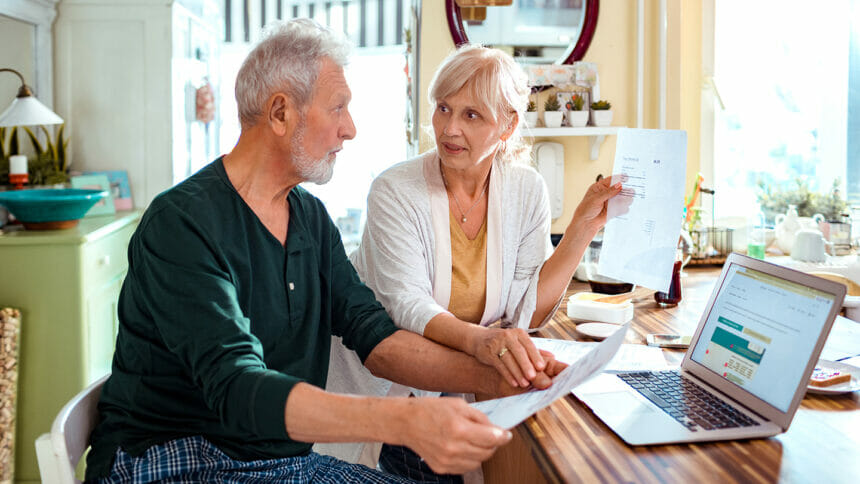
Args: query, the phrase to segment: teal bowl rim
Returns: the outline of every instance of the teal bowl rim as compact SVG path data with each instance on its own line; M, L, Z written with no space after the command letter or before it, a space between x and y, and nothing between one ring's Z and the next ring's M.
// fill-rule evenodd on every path
M59 189L55 188L45 188L41 189L31 189L0 191L0 204L5 200L11 202L71 201L75 201L83 199L88 200L96 197L100 199L109 195L109 191L104 189L64 188ZM49 198L34 198L36 195L49 194Z
M35 189L13 190L0 192L0 202L15 218L24 223L57 222L82 219L93 205L109 195L109 191L104 189L64 188L60 189L47 188L45 189Z

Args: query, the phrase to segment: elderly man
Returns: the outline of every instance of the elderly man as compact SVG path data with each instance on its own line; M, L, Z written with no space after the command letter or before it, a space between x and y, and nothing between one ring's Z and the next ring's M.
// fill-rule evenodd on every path
M100 420L91 438L86 478L108 482L165 480L171 482L257 481L322 482L404 482L399 478L311 452L311 442L382 441L411 447L437 472L460 473L476 467L511 437L509 432L491 425L484 415L456 398L368 398L324 392L331 335L339 335L374 374L421 389L500 394L514 392L494 369L407 331L398 331L346 258L338 233L321 202L296 185L303 181L328 182L338 150L356 131L347 108L351 95L343 74L348 46L331 32L306 19L281 24L249 54L237 77L236 94L242 131L235 149L152 201L130 243L128 273L119 302L120 326L112 374L104 387L99 404ZM562 365L551 360L545 372L536 376L533 386L546 388Z

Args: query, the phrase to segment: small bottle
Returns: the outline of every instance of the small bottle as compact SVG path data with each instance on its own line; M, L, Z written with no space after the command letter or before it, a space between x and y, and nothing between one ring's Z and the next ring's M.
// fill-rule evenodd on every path
M756 210L750 221L749 228L747 250L747 255L754 258L762 260L765 258L766 242L766 237L765 218L761 210Z
M669 292L655 292L654 295L655 301L662 307L674 307L682 300L680 274L682 264L682 260L676 260L673 266L673 270L670 285Z

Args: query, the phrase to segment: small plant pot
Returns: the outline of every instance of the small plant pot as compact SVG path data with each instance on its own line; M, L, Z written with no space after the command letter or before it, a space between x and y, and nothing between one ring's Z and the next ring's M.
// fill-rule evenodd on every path
M546 127L551 128L557 128L561 126L562 121L564 113L557 111L545 111L544 114L544 123Z
M596 126L607 126L611 125L612 120L613 112L612 110L592 110L591 114L593 123Z
M526 127L533 128L537 127L538 121L538 112L524 112L524 120Z
M585 110L579 111L570 111L567 113L570 126L575 127L583 127L587 125L588 120L589 116L589 112Z

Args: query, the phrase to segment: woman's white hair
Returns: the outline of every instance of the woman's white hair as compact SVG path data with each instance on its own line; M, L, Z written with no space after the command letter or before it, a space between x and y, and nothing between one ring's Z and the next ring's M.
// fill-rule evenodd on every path
M441 63L430 84L428 96L432 109L435 110L438 100L455 95L463 89L467 89L468 96L478 104L486 107L495 122L507 126L515 120L518 124L522 122L530 91L525 73L510 55L500 50L476 44L466 44L452 53ZM497 155L501 161L526 161L530 155L528 145L524 143L519 129L515 129L512 135L502 145Z
M302 110L310 102L323 58L328 58L343 68L347 63L351 46L343 36L310 19L301 18L288 21L276 21L267 26L264 37L245 59L237 75L235 93L240 123L244 127L256 124L269 97L276 92L282 92L288 95L297 108Z

